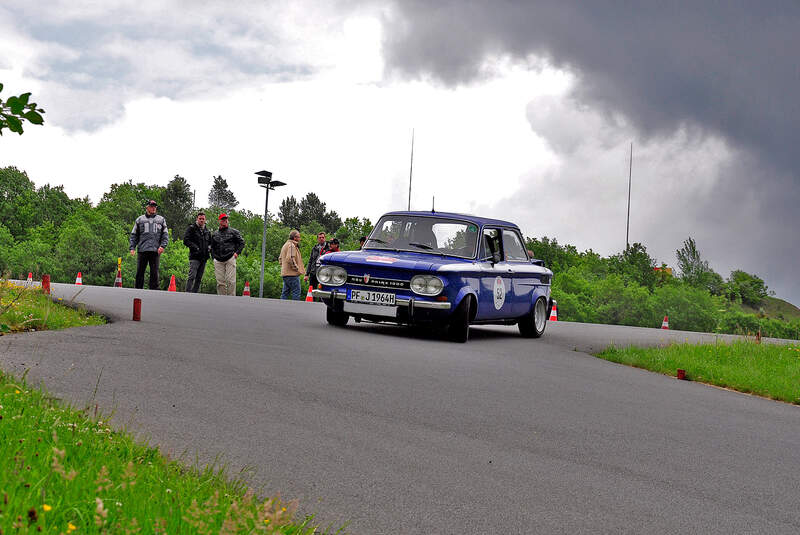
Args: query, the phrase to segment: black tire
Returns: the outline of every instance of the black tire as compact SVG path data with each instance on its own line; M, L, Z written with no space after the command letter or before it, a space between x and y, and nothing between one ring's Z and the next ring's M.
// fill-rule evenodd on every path
M340 327L344 327L348 322L350 316L347 313L335 311L330 307L326 307L326 319L329 324L335 326Z
M467 342L469 335L469 321L471 300L472 296L465 296L460 303L452 315L448 325L448 336L451 341L459 343L463 343Z
M518 322L518 326L521 336L527 338L540 338L544 333L547 322L547 303L545 297L539 297L529 313Z

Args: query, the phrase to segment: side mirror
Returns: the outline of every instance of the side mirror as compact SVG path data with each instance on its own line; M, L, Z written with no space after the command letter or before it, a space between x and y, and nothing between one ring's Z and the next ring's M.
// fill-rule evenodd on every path
M530 259L530 263L534 265L536 265L544 267L544 262L543 260L535 259Z

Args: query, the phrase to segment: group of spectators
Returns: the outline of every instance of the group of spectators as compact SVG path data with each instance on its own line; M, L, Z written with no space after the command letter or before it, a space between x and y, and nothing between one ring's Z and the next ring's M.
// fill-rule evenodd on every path
M222 213L218 217L219 229L212 233L206 226L206 213L198 212L196 219L186 230L183 241L189 250L189 269L185 291L195 293L199 291L207 260L213 258L218 295L236 295L236 260L246 244L240 232L229 226L228 214ZM149 289L157 289L160 256L169 243L169 236L165 218L157 213L158 203L151 199L146 206L146 213L136 219L130 235L130 255L138 253L135 288L143 289L145 271L149 265ZM337 237L327 241L325 232L317 233L317 242L312 249L307 267L303 263L299 247L301 236L299 230L292 230L279 255L283 284L281 298L299 300L301 296L300 275L309 283L310 287L316 288L318 284L316 273L320 257L331 252L339 252L340 243ZM362 247L366 239L362 237L360 243Z

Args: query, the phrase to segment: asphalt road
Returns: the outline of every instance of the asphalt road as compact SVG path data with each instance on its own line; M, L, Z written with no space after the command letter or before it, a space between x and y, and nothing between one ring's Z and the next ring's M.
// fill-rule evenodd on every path
M361 534L614 533L797 533L800 529L800 408L602 361L586 354L611 344L657 344L672 340L714 340L714 335L562 322L549 324L542 340L522 340L514 327L476 327L468 344L455 344L399 327L362 324L340 329L326 325L322 304L84 286L75 300L112 317L111 325L0 337L0 367L17 374L29 369L29 380L42 381L51 392L82 407L91 398L99 377L96 402L115 413L114 420L174 455L186 451L207 460L221 453L234 471L245 465L257 469L249 478L268 492L301 499L301 512L315 512L323 525L349 523L348 532ZM129 322L135 295L143 299L142 322ZM78 290L74 285L54 285L54 292L68 302Z

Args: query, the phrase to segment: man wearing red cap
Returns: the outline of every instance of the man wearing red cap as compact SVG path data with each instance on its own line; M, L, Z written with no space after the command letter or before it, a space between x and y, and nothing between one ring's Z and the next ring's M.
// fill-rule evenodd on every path
M243 250L245 243L239 231L229 226L228 215L222 212L218 217L219 223L219 230L212 235L211 242L211 254L214 260L215 274L217 282L217 291L219 295L236 295L236 260Z

